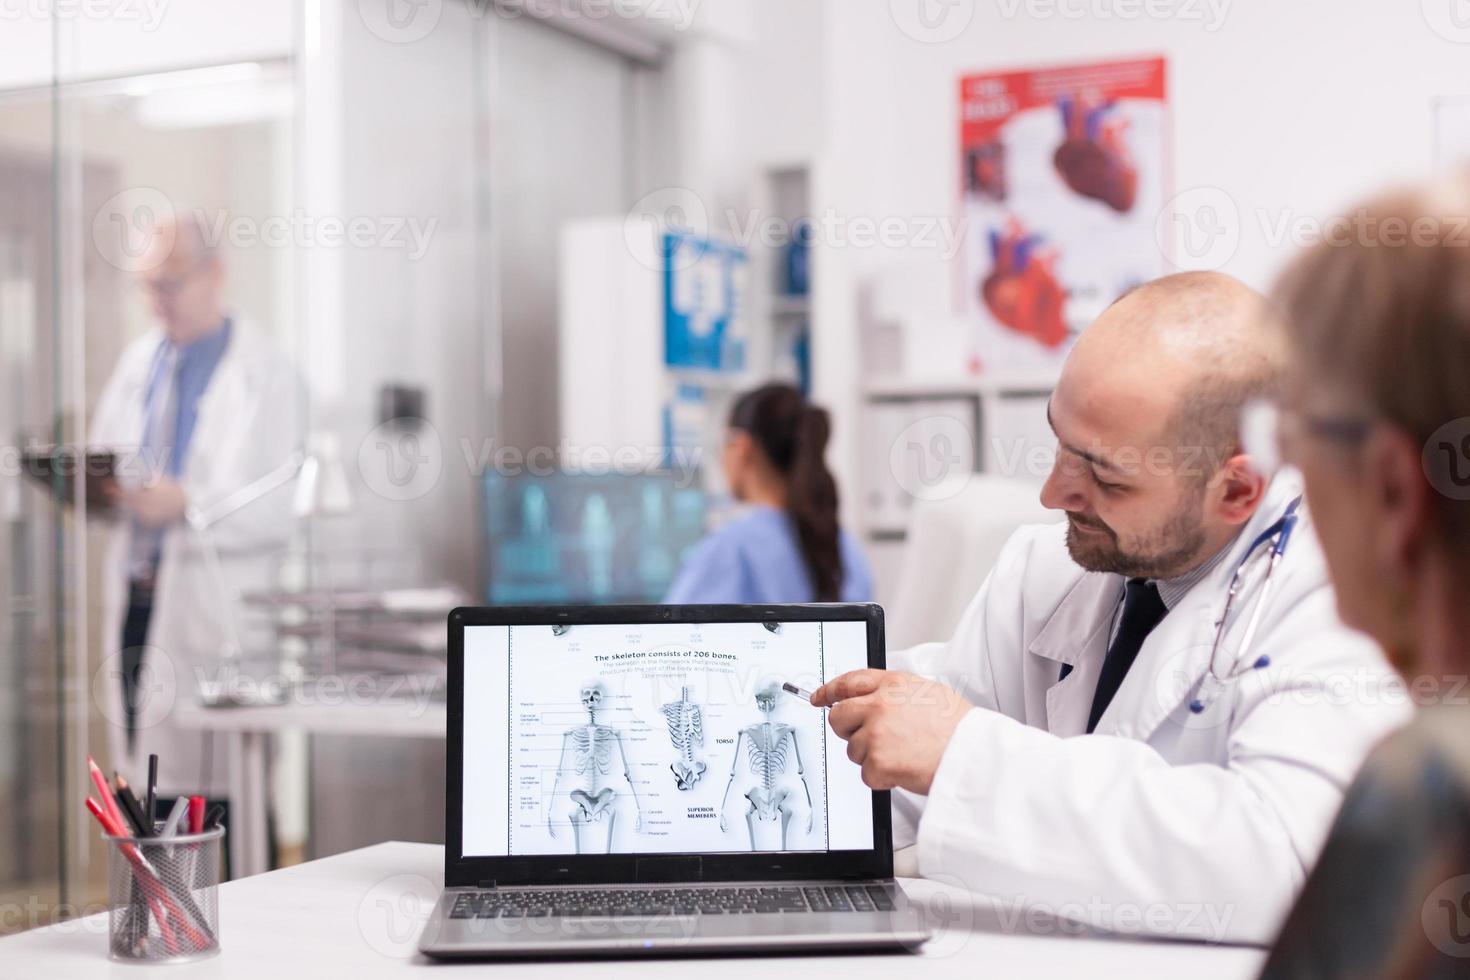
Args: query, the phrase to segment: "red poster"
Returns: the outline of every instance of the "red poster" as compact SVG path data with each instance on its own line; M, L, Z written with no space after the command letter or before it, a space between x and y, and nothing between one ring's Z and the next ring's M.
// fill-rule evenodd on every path
M1167 197L1167 116L1165 60L1149 59L967 76L960 81L962 199L965 235L961 308L977 323L973 365L978 371L1039 370L1059 365L1075 336L1121 293L1164 272L1164 259L1156 244L1155 223Z

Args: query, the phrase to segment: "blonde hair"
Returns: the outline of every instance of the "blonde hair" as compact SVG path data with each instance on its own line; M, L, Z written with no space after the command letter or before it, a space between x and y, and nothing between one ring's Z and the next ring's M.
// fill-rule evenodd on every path
M1427 448L1423 456L1425 477L1436 489L1459 485L1470 466L1470 172L1440 184L1390 193L1360 206L1325 229L1324 237L1294 262L1277 286L1276 299L1289 342L1305 371L1324 378L1363 408L1364 416L1393 424ZM1442 491L1433 495L1436 517L1452 555L1470 555L1470 505ZM1442 441L1444 425L1464 420L1447 453L1429 440Z

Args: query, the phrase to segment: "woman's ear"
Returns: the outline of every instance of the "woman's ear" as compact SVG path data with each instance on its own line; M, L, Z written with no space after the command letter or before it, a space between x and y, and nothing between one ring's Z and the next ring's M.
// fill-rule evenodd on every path
M1375 513L1366 516L1364 532L1372 535L1375 545L1375 560L1385 574L1402 577L1421 563L1425 544L1429 540L1433 490L1423 472L1421 447L1408 433L1387 424L1373 427L1365 440L1359 478L1365 481L1364 492Z
M725 449L727 460L742 467L748 466L755 447L754 439L749 433L739 429L730 429L727 435Z
M754 441L750 434L739 429L728 429L722 452L721 461L730 492L738 499L743 491L745 475L749 470L751 458L754 448Z

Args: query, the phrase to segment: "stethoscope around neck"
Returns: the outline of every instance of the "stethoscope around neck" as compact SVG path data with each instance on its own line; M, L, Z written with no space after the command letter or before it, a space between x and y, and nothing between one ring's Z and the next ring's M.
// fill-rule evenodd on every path
M1268 667L1272 661L1265 653L1251 660L1248 655L1253 640L1260 623L1270 589L1272 575L1286 548L1298 519L1302 497L1298 496L1290 502L1282 515L1254 539L1238 563L1232 575L1224 609L1217 623L1206 674L1202 680L1198 694L1189 702L1189 711L1199 715L1217 701L1228 683L1254 671ZM1269 555L1266 571L1232 666L1223 675L1216 670L1216 661L1232 609L1241 591L1246 567L1257 553ZM1270 544L1264 552L1261 546Z

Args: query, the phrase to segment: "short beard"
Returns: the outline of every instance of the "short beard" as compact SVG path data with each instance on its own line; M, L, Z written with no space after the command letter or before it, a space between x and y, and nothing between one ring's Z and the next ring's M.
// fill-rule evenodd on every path
M1087 526L1105 532L1106 540L1096 535L1083 536L1076 531L1076 518L1069 513L1066 543L1072 560L1087 571L1119 574L1127 578L1162 579L1180 574L1190 568L1204 546L1206 535L1197 509L1204 490L1199 491L1188 495L1162 525L1147 534L1137 548L1131 551L1123 549L1114 530L1099 522L1087 522Z

